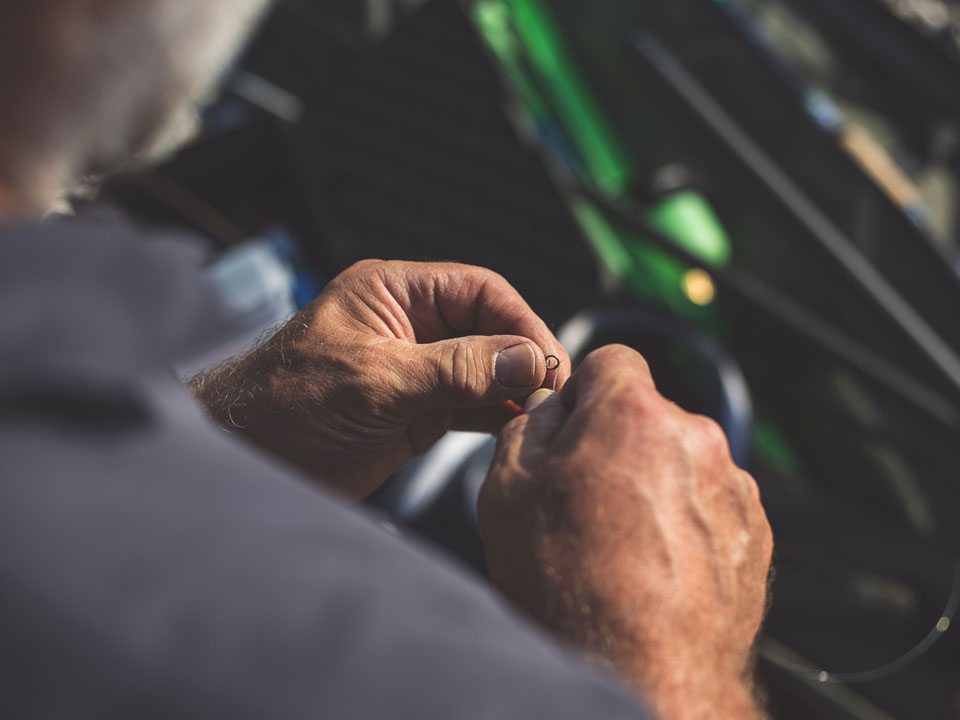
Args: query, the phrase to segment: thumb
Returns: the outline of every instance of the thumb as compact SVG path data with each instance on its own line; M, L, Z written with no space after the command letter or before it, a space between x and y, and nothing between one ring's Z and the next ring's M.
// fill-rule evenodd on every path
M407 366L411 375L409 385L404 394L421 409L457 409L483 407L526 396L541 386L547 373L543 351L528 339L515 336L470 336L408 347L415 355Z

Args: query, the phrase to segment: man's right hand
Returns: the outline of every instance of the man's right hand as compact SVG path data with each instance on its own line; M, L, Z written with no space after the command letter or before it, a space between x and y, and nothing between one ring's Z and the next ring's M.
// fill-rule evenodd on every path
M758 716L751 687L754 642L764 615L773 539L753 477L733 464L723 432L714 421L687 413L658 394L644 359L628 347L610 346L591 353L558 395L541 390L530 399L527 413L510 422L500 435L496 455L479 500L479 520L492 580L506 595L557 634L610 663L639 689L663 718L749 718Z

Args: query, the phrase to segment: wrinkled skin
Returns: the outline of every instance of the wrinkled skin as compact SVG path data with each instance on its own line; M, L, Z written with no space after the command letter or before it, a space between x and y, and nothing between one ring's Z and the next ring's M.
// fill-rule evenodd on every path
M569 375L569 358L547 327L502 277L485 269L453 264L366 261L353 266L330 283L321 296L255 352L190 383L195 394L224 425L356 500L367 496L412 458L425 452L450 429L496 432L521 411L515 403L560 374L560 383ZM528 365L518 381L505 386L495 375L500 352L518 346ZM544 357L550 353L561 358L560 370L547 372Z
M733 466L718 428L687 414L657 396L642 358L618 347L594 354L561 393L524 416L511 402L568 377L569 359L546 327L503 279L488 271L460 266L373 262L355 266L332 283L320 298L257 350L190 383L197 396L223 425L353 498L363 498L450 428L497 431L504 427L495 463L481 497L480 518L493 580L511 598L551 629L612 664L637 684L665 718L748 717L753 711L746 680L754 637L762 617L771 539L753 480ZM0 6L0 220L35 221L88 177L172 151L188 135L193 117L267 3L259 0L33 0ZM510 384L497 379L498 358L519 345L530 364L513 366ZM560 356L559 378L545 369L544 354Z
M751 682L752 648L764 614L772 538L754 479L733 464L722 430L710 419L688 414L659 395L643 357L626 347L612 346L593 352L571 378L568 357L549 331L504 279L486 270L458 265L368 261L356 265L334 280L319 298L256 351L193 382L191 388L228 430L239 433L353 499L366 497L392 473L453 428L501 432L495 458L480 498L479 517L491 579L504 594L554 633L608 663L639 688L655 709L668 718L756 718ZM506 385L497 376L498 358L517 345L529 364ZM554 375L545 368L546 353L561 357L560 394L542 389L553 385ZM527 413L511 402L526 400Z
M685 412L659 395L642 356L627 347L611 346L592 353L557 396L545 391L531 397L528 413L510 422L500 435L496 456L480 497L479 519L492 581L511 599L554 632L611 663L639 687L664 718L756 717L751 695L752 648L764 615L772 537L755 481L732 462L723 432L712 420Z

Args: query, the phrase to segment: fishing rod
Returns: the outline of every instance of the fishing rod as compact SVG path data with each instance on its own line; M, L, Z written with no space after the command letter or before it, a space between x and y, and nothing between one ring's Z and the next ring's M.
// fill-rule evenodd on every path
M917 413L936 422L953 434L960 433L960 411L955 404L943 399L939 393L931 389L879 355L822 320L795 301L757 277L731 266L716 266L708 269L717 287L740 299L784 328L886 391ZM575 190L618 223L641 236L663 252L683 263L696 267L703 267L702 259L677 245L674 240L648 223L637 211L611 199L586 185L578 184Z
M635 38L631 45L636 54L655 75L663 82L770 193L807 233L849 277L865 296L872 300L905 339L930 361L950 387L955 401L960 401L960 358L930 325L876 269L837 227L775 162L716 101L697 79L693 77L671 52L652 36L644 34Z

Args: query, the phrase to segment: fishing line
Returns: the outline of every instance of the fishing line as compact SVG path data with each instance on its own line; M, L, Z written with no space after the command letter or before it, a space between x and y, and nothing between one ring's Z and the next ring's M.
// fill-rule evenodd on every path
M952 589L943 612L936 624L918 644L895 660L870 670L859 672L829 672L791 661L765 648L760 650L760 654L764 659L796 676L822 683L863 683L885 678L901 670L928 652L944 635L954 622L960 605L960 560L955 569Z
M547 371L556 371L560 366L561 362L558 356L552 355L547 355L545 359L546 367ZM555 393L559 374L557 371L554 376L552 389ZM551 365L551 360L554 363Z

